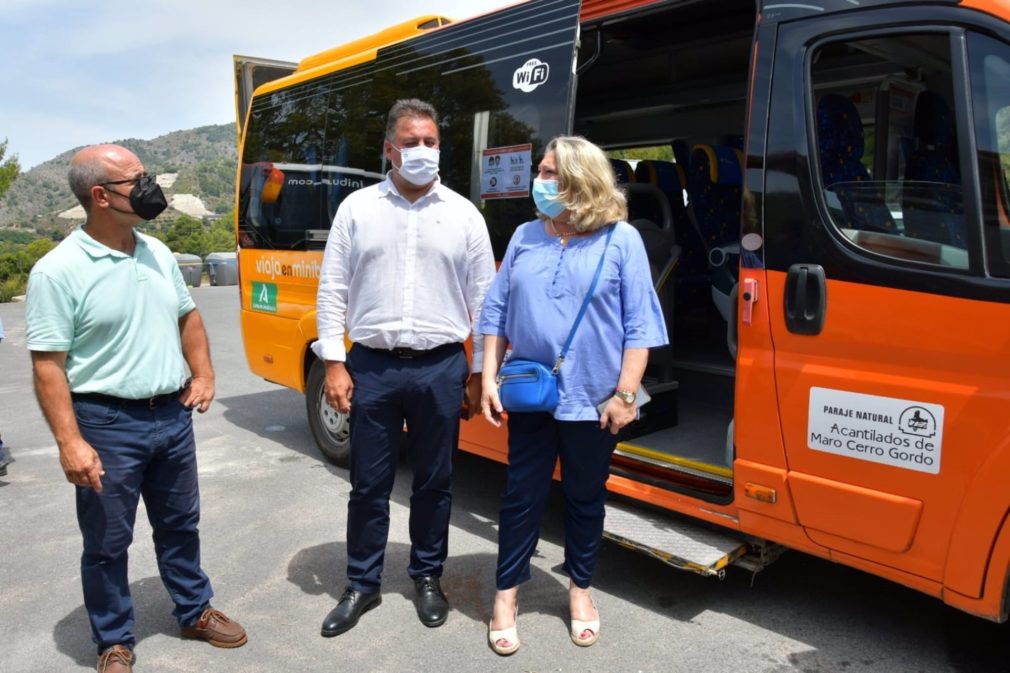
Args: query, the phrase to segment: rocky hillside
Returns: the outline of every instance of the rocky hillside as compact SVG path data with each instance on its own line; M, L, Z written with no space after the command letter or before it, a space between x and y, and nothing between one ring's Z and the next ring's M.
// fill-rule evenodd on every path
M178 131L150 140L130 139L115 141L136 153L148 171L166 177L159 179L171 203L170 209L160 218L175 219L181 212L199 217L209 214L221 214L231 207L234 197L234 182L237 158L235 128L232 123ZM61 232L80 222L81 209L73 210L78 203L68 188L66 176L70 159L79 148L73 148L20 175L0 203L0 227L30 229L40 233Z

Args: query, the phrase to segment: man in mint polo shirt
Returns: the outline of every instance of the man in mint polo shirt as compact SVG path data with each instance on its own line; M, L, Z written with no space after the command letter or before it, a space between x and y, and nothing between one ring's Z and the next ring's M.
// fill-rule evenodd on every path
M137 223L155 218L167 206L161 189L132 152L116 145L97 145L80 150L71 161L69 184L87 213L86 222L37 263L30 274L27 303L27 344L32 356L36 395L56 440L65 477L76 486L77 519L83 538L81 573L85 603L99 655L97 670L108 673L133 671L134 617L127 575L127 559L139 496L144 497L162 580L176 606L174 612L184 637L201 639L219 647L239 647L247 641L241 626L210 606L212 587L200 564L199 499L192 410L206 411L214 397L214 377L205 329L173 256L163 243L133 230Z

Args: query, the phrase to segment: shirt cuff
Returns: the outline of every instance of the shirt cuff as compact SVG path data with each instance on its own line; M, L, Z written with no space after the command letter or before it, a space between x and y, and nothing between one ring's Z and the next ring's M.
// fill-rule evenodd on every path
M484 342L484 334L473 334L471 338L472 353L470 370L472 374L476 374L481 373L483 368Z
M346 350L342 336L337 339L318 340L311 345L312 352L320 359L324 361L333 361L344 362L346 359Z

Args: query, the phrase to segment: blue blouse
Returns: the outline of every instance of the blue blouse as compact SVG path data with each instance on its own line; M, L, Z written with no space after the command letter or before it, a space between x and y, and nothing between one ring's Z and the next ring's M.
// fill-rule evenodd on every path
M512 236L500 268L484 300L478 327L479 333L505 337L511 345L511 357L533 360L552 366L557 359L591 283L606 242L606 227L587 236L570 238L566 246L546 232L543 221L535 220L519 226ZM636 229L624 222L618 222L606 251L605 262L592 300L576 332L559 376L559 403L553 417L567 421L598 421L597 405L609 398L618 384L624 349L659 347L669 342L665 323L652 280L644 245Z

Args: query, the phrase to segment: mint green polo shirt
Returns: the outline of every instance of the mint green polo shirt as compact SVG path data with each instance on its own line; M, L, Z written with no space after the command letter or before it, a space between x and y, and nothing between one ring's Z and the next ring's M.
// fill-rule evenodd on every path
M26 312L28 350L67 353L66 371L71 393L100 393L128 399L142 399L179 390L188 374L182 352L178 319L196 308L170 249L158 240L135 231L136 246L133 257L110 248L90 237L82 226L36 263L29 276Z

